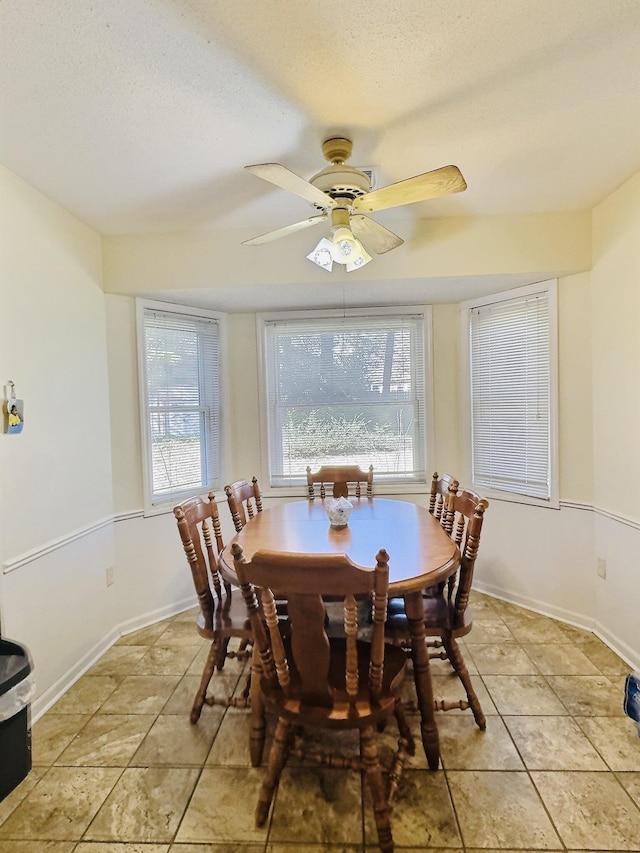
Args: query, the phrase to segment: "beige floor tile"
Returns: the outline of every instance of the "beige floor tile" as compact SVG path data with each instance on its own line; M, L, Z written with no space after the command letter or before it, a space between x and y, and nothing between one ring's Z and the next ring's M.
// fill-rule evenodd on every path
M498 617L490 618L490 615L485 615L481 618L477 618L474 613L473 627L470 634L466 636L466 642L477 644L505 643L514 643L515 639L505 622Z
M187 621L193 624L195 621L200 610L199 606L195 605L171 617L165 622L174 622Z
M47 768L34 766L30 772L20 784L0 802L0 825L4 822L11 813L33 789L47 771Z
M49 712L36 722L32 730L32 760L34 765L41 765L48 766L52 764L91 718L90 714L60 714Z
M581 645L581 649L585 654L598 668L604 675L625 675L630 672L632 668L593 634L588 641Z
M299 844L320 843L345 844L362 844L362 794L360 774L349 770L339 770L316 767L284 767L273 808L269 840Z
M601 754L610 769L614 771L640 771L640 742L635 725L627 718L601 717L576 717L576 722Z
M640 807L640 772L621 772L615 774L618 780L637 805Z
M323 844L297 844L293 847L289 844L283 843L267 844L266 853L361 853L362 849L362 845L336 844L327 845ZM375 846L370 849L379 851L379 847ZM411 853L411 851L403 850L402 853ZM452 851L447 851L447 853L452 853ZM435 853L433 850L429 853ZM180 853L180 851L175 852Z
M541 643L545 644L556 643L567 643L567 637L552 620L535 614L526 617L521 614L518 618L505 620L511 632L517 641L521 643Z
M555 620L554 623L559 630L566 636L568 640L579 645L591 640L595 639L595 635L591 631L572 625L564 623Z
M499 848L465 848L465 853L483 853L532 853L537 848L528 848L525 850L519 850ZM558 850L550 850L546 853L564 853L564 848L559 847ZM401 852L405 853L405 851ZM428 852L432 853L432 851Z
M150 766L163 765L186 766L202 766L209 752L223 716L225 708L206 708L206 712L195 725L191 725L188 715L160 715L153 724L130 762L130 766Z
M196 843L213 842L226 846L227 842L242 843L250 842L266 844L267 827L258 829L254 825L253 814L264 773L263 769L206 767L201 775L175 839L179 843Z
M99 842L82 842L74 849L74 853L167 853L170 849L168 844L150 844Z
M499 614L502 619L507 622L513 619L518 618L529 612L518 606L507 601L501 599L485 596L491 603L491 607L495 612Z
M186 645L164 646L155 645L148 648L137 662L133 671L126 674L145 675L156 675L183 676L196 655L197 646Z
M215 765L233 767L250 767L249 743L250 733L250 712L246 710L229 708L225 714L210 752L206 760L206 766ZM267 748L264 752L265 760L268 753Z
M623 716L623 694L604 676L547 676L548 683L572 715L579 716Z
M264 853L265 848L264 843L256 844L237 842L226 842L222 845L218 844L175 844L171 846L170 853ZM285 853L294 853L290 846ZM325 853L330 852L325 850Z
M557 834L527 773L523 772L451 771L446 773L465 846L474 847L516 848L528 850L541 849L558 849L561 845Z
M85 835L85 840L144 842L158 843L171 841L178 827L198 779L198 770L191 768L129 768L124 771L117 784L98 812Z
M186 621L172 621L167 624L164 631L156 641L158 645L166 646L173 645L194 645L200 647L206 643L197 631L195 619L193 622Z
M498 613L498 610L495 605L498 600L480 592L473 588L470 593L470 601L476 614L485 611L492 613Z
M215 670L214 676L234 676L239 677L248 668L248 661L242 658L226 657L222 671ZM196 655L186 671L186 675L201 675L209 653L210 647L210 643L200 639L200 644ZM238 650L238 641L232 639L229 645L229 650L234 652Z
M472 716L468 717L455 716L450 712L437 720L438 725L442 763L446 770L454 769L481 770L523 770L524 766L506 727L500 717L493 717L488 720L486 731L481 731L475 724Z
M79 840L96 813L117 781L122 771L116 768L96 767L52 767L0 827L0 838L43 840Z
M397 849L397 853L425 853L426 850L429 853L463 853L464 848L461 846L453 846L451 847L402 847L401 849ZM380 847L376 844L365 844L365 853L379 853ZM332 853L331 848L325 848L327 853ZM287 853L287 851L283 851L283 853Z
M466 648L481 675L532 675L537 674L538 670L522 648L516 643L503 643L499 645L489 644L477 644L467 641Z
M154 644L167 627L168 622L159 622L133 632L126 634L119 638L116 645L141 645L146 646Z
M180 681L180 676L140 675L132 675L124 678L122 682L102 705L99 710L99 714L157 714L162 710Z
M185 675L178 683L170 697L162 709L163 713L174 714L190 714L201 680L200 676ZM207 690L207 695L222 699L232 696L237 684L237 676L228 676L215 673ZM207 713L207 705L202 708L202 714Z
M523 648L540 672L545 675L598 675L599 671L593 663L576 645L565 643L563 644L523 644Z
M572 850L637 850L640 837L640 811L614 776L608 773L586 772L575 773L567 772L546 772L534 771L531 776L552 818L565 845Z
M462 843L451 799L443 773L405 770L395 799L391 821L393 837L397 849L412 846L422 850L440 847L453 848L461 846ZM374 844L377 838L369 790L365 789L365 835L367 848L375 849Z
M134 669L137 663L144 655L147 650L145 646L114 645L89 669L87 675L91 676L104 675L116 675L125 676L130 674Z
M434 676L432 680L433 691L435 700L457 701L466 699L466 693L463 685L455 673L450 673L446 678ZM492 715L498 713L482 677L471 675L471 682L485 715ZM447 714L456 716L460 714L473 716L469 709L464 711L451 710ZM412 702L415 706L415 697ZM439 718L440 712L436 714Z
M95 766L126 767L155 720L155 715L133 715L96 715L86 725L54 763L60 766Z
M607 768L599 754L574 720L567 716L510 716L503 718L528 769L549 770L606 770Z
M485 675L483 680L499 713L503 715L566 715L567 711L543 676L503 676Z
M429 662L430 670L432 677L449 677L455 675L454 671L451 664L447 658L431 658ZM468 670L470 674L478 675L477 669L463 642L459 642L458 644ZM413 682L413 671L411 666L408 666L405 678ZM439 649L432 649L430 653L439 652Z
M54 705L51 710L55 714L67 713L72 714L92 714L96 712L122 681L122 677L113 675L93 676L85 675L76 682Z
M76 841L39 841L37 847L37 853L74 853L79 849L76 845ZM3 853L36 853L36 849L32 840L11 840L5 839L0 842L0 850Z

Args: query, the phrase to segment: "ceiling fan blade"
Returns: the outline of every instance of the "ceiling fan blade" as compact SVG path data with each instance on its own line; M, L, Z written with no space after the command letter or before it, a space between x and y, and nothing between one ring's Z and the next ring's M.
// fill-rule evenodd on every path
M350 222L352 230L356 237L363 242L366 246L374 251L378 254L382 254L403 244L403 239L396 235L384 226L372 219L362 214L353 214L350 218Z
M328 195L314 186L304 179L280 164L272 163L245 166L245 168L257 176L299 196L312 204L325 208L331 208L335 205L333 199Z
M465 190L467 185L458 167L449 165L382 188L366 194L354 200L353 205L354 210L372 212L425 200Z
M267 233L242 242L242 245L258 245L275 240L318 223L326 220L328 215L325 212L293 224L279 228Z

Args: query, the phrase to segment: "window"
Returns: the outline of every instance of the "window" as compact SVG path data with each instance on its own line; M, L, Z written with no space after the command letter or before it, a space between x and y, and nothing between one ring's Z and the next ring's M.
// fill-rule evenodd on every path
M220 427L220 318L211 313L156 303L138 302L141 401L146 505L150 507L209 489L219 484L221 442Z
M376 481L384 480L425 482L425 449L424 310L414 308L409 312L402 309L338 312L308 312L304 314L262 318L270 484L278 486L304 482L307 464L315 470L322 464L359 464L364 470L373 463Z
M471 473L474 486L517 494L547 501L555 497L555 408L556 336L555 283L548 282L466 305L468 329L469 361Z

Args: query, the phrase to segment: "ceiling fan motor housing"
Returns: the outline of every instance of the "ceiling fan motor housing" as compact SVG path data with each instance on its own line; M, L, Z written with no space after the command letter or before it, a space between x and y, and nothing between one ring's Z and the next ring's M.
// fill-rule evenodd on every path
M333 199L342 198L353 200L368 193L371 189L369 176L356 168L345 164L339 164L327 167L312 177L309 182L318 189L326 193Z

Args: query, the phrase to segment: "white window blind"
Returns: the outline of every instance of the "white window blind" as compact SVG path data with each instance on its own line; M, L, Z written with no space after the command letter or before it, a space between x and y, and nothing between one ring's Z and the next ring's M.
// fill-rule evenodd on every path
M267 320L264 335L270 474L272 486L301 482L308 464L314 470L322 464L359 464L364 470L373 463L376 479L425 481L424 445L424 319L422 314L394 314L391 308L388 315L345 316Z
M551 497L551 433L549 299L547 291L475 307L470 310L471 428L472 474L474 484L543 499Z
M147 487L151 504L161 503L188 493L202 492L216 485L220 464L220 331L217 319L144 307L143 312L143 406L146 420L144 433L146 447L148 480Z

